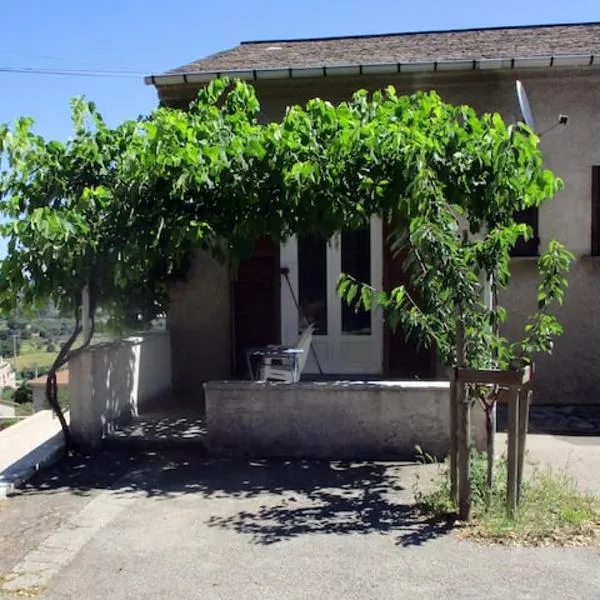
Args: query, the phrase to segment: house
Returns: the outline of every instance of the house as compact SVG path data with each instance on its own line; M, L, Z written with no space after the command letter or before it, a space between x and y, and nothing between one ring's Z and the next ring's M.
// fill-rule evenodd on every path
M0 389L3 389L7 387L12 388L16 388L16 377L15 372L9 362L4 359L0 358Z
M600 23L457 30L313 39L242 42L239 46L146 79L147 84L155 86L161 103L184 108L208 80L227 75L251 81L257 90L264 122L281 118L287 106L318 96L338 103L359 88L374 90L393 84L400 93L436 89L447 102L469 104L481 112L497 111L509 122L520 118L514 81L524 82L542 138L541 144L548 167L564 179L565 189L552 201L525 216L537 232L533 241L518 248L512 263L513 283L502 299L510 314L507 335L519 337L526 316L535 309L536 257L552 238L564 242L576 256L566 302L558 315L565 328L552 357L540 357L537 367L536 400L542 403L595 403L600 383L597 352L600 343ZM341 243L329 245L316 238L293 239L280 246L266 239L257 241L254 255L234 272L199 253L186 281L174 286L168 320L172 338L173 384L180 393L199 389L201 381L244 375L243 349L268 343L294 343L298 335L299 314L294 302L295 296L318 324L314 344L324 374L364 374L392 378L430 378L441 375L434 354L416 348L400 332L392 333L378 317L346 310L335 294L335 283L341 270L350 270L361 278L386 289L403 281L402 268L392 258L386 243L386 225L375 218L368 229L341 235ZM309 373L320 372L312 355L306 368ZM568 128L559 125L559 114L569 114ZM289 280L280 272L287 268Z
M50 408L46 399L46 385L47 379L46 374L27 381L32 390L34 412L38 412ZM66 369L59 370L56 374L58 395L63 398L68 393L69 381L69 370L65 368Z

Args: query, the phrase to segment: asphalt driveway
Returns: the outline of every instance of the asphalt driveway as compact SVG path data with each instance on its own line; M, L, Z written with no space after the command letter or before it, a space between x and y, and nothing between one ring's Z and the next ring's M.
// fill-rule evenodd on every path
M22 493L0 508L0 528L2 545L3 593L9 598L18 592L51 599L207 598L212 599L439 598L600 598L600 554L598 549L527 549L479 546L456 538L446 527L416 519L410 507L417 466L399 463L340 463L285 461L213 461L194 456L190 450L135 455L109 454L92 459L67 462L39 475ZM13 520L20 515L31 543L16 547L10 543L20 532ZM56 516L45 523L40 517L48 513ZM3 559L7 548L11 548L11 560Z

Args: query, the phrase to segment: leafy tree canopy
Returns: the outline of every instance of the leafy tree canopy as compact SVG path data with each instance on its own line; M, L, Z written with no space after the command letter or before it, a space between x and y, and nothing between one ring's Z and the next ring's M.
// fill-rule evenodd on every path
M498 306L490 312L482 304L482 277L493 277L495 290L509 283L509 252L519 239L532 233L514 219L515 211L539 205L554 195L562 183L544 167L536 136L524 126L507 126L498 114L478 116L470 107L448 105L434 92L399 97L393 87L371 95L363 90L337 106L318 98L288 109L280 123L259 123L260 106L252 87L240 81L216 80L205 87L187 111L160 107L146 117L109 128L91 102L72 101L73 135L67 142L47 141L32 132L32 119L22 118L12 127L0 127L0 151L6 168L0 172L0 210L7 219L1 233L8 239L8 255L0 266L0 308L7 312L19 305L39 308L51 301L58 307L79 311L84 285L91 292L90 317L98 305L131 319L141 315L146 320L167 310L169 282L185 273L191 253L200 246L233 259L244 256L257 236L268 235L276 239L316 230L326 237L341 229L362 226L373 214L395 220L394 248L406 258L406 270L424 300L417 306L403 286L392 291L374 290L345 278L339 289L348 301L382 305L389 319L436 346L447 361L453 361L453 320L457 310L466 315L470 360L474 364L489 353L495 323L505 316ZM519 349L498 342L493 344L500 361L547 348L560 326L546 309L555 299L561 302L570 255L556 242L540 260L541 281L538 296L541 312L532 318Z

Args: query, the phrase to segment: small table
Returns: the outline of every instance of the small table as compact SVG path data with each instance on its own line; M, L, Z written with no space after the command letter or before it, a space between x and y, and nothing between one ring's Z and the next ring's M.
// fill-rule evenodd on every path
M292 381L296 382L300 380L299 363L299 357L305 350L293 347L277 346L273 345L259 348L250 348L245 351L248 369L251 380L255 381L251 358L256 355L262 358L278 358L287 360L291 362L292 377Z

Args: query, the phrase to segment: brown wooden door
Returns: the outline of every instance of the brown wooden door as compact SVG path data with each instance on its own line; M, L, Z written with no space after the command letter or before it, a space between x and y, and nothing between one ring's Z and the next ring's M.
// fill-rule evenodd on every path
M394 332L386 323L384 329L384 374L390 377L406 379L419 378L428 378L434 376L435 363L433 359L434 353L426 348L418 348L416 342L407 338L400 325ZM406 285L413 298L415 290L410 290L408 277L403 268L404 258L400 255L394 258L388 240L391 229L390 223L384 222L383 231L384 255L384 265L383 272L384 290L389 291L402 284Z
M234 370L237 377L245 378L249 376L245 358L245 349L280 343L280 284L279 261L279 245L264 237L256 243L252 256L239 265L232 287L233 326Z

